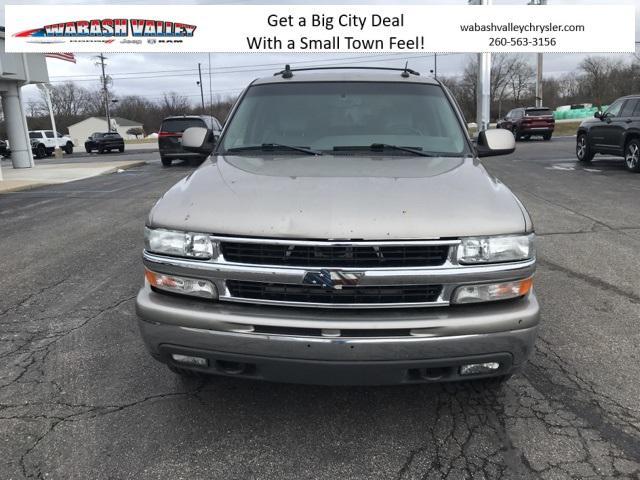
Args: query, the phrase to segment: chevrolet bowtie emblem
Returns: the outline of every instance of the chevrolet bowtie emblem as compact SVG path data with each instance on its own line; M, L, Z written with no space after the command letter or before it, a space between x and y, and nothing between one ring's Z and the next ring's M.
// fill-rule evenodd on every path
M303 278L303 284L308 285L316 285L328 289L342 289L343 286L353 286L358 285L360 279L364 277L364 272L352 272L332 271L324 269L319 271L306 272Z

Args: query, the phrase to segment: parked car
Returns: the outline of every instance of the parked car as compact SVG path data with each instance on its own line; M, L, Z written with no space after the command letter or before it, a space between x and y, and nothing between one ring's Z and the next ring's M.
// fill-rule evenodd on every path
M528 107L524 108L517 108L512 110L506 115L504 119L498 120L497 127L511 131L517 140L524 139L528 140L532 135L541 135L545 141L551 140L555 125L555 121L553 113L550 109L543 107Z
M32 141L32 145L34 144L33 140L37 140L35 147L38 151L38 158L48 155L52 155L56 146L56 139L52 130L37 130L33 131L29 131L29 136ZM59 147L67 154L72 154L74 145L72 140L68 135L64 135L58 132L57 133ZM45 155L40 154L44 151Z
M182 146L182 135L185 130L190 127L204 127L212 130L214 136L219 137L222 128L220 123L215 117L208 115L182 115L168 117L163 120L158 135L158 143L161 160L163 166L167 167L171 165L173 160L181 159L188 160L191 165L195 166L200 165L207 156L192 152L186 151Z
M10 157L10 150L8 145L8 141L0 140L0 156L3 157Z
M593 118L583 121L577 130L576 153L578 161L586 163L590 162L597 153L624 157L627 169L633 172L640 172L640 95L633 95L620 98L611 104L605 112L596 112Z
M85 142L85 149L87 153L91 153L93 150L97 150L101 154L113 150L117 150L120 152L124 152L125 148L124 141L120 134L116 132L103 132L105 133L95 132Z
M253 81L239 98L209 161L167 191L153 207L146 222L143 258L146 280L136 299L140 331L151 354L178 374L206 373L279 381L327 384L389 384L484 379L503 380L523 367L534 346L539 319L539 306L531 284L536 264L533 223L516 195L487 172L477 157L513 153L516 141L510 132L494 129L481 132L475 144L468 135L465 120L452 95L440 81L403 69L349 70L321 69L303 73L287 68L279 74ZM214 146L211 129L191 126L182 135L184 149L206 156Z

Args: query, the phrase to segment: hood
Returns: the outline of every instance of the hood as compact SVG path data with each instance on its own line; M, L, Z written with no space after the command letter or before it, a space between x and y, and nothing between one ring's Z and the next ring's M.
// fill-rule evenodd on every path
M525 232L525 215L518 201L508 188L488 173L477 159L441 157L436 158L393 156L310 156L285 155L269 157L231 156L213 157L166 192L150 212L148 226L226 235L311 239L362 239L366 240L417 239L517 233Z

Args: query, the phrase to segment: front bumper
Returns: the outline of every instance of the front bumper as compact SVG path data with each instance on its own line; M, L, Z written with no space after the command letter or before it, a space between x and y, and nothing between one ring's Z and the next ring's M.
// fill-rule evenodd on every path
M218 374L277 381L318 384L390 384L457 380L483 376L459 377L459 366L468 363L500 362L501 367L491 375L506 375L520 369L533 349L539 318L539 305L533 292L523 299L478 305L402 310L339 311L335 310L221 304L188 299L153 292L146 284L138 294L136 305L142 336L151 354L160 361L172 364L172 354L190 355L208 359L208 366L197 370ZM309 334L311 328L326 332L340 331L339 337Z

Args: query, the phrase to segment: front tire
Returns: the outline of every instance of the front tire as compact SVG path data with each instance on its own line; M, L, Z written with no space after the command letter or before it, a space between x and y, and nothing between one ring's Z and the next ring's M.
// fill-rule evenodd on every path
M70 155L71 154L73 153L73 145L71 142L67 142L64 149L65 153Z
M91 153L92 151L92 149L88 147L85 147L86 153Z
M103 147L99 147L98 149L98 153L101 154L102 154L106 151L105 150Z
M125 150L124 146L120 146L118 149L120 153L123 153Z
M546 133L548 134L544 134L543 137L544 141L550 141L552 137L552 133Z
M521 138L521 136L516 127L513 127L512 132L516 141L519 141Z
M161 162L164 168L165 167L170 167L172 163L172 159L161 156Z
M636 173L640 172L640 140L636 139L632 139L626 144L625 149L625 162L628 170L632 172Z
M587 136L584 132L578 135L576 142L576 152L577 160L583 163L587 163L591 162L595 154L593 153L589 144Z

